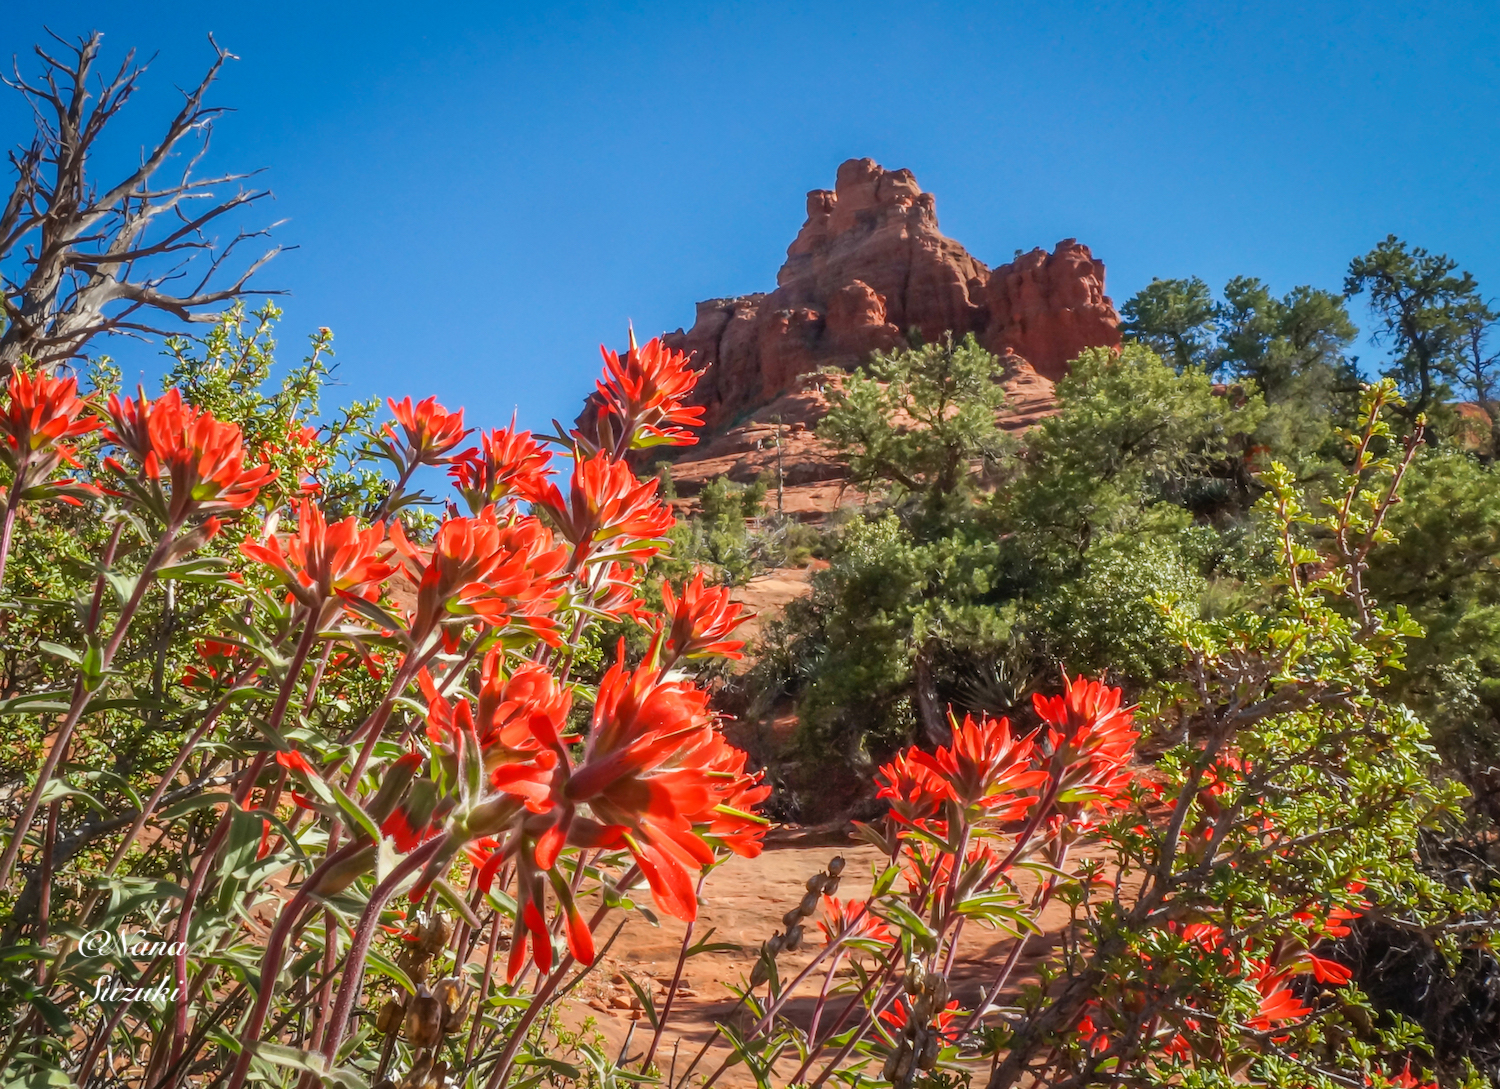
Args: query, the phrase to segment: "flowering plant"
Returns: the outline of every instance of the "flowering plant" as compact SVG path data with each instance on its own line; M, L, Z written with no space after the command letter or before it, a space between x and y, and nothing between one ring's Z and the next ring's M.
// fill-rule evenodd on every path
M1290 483L1273 473L1267 512L1284 531L1285 611L1257 626L1177 621L1197 671L1145 709L1126 706L1120 688L1063 672L1059 691L1033 699L1034 723L950 714L945 744L895 752L874 777L889 815L858 830L880 859L867 892L841 899L842 858L813 875L744 980L739 1005L681 1072L658 1063L676 981L643 1053L571 1067L548 1052L558 1006L600 956L605 918L649 904L684 923L687 958L708 874L725 858L760 854L769 786L725 736L696 667L741 653L742 607L698 572L645 605L647 566L667 545L675 517L653 481L636 478L631 451L692 441L694 370L658 340L606 357L591 430L537 438L512 426L477 435L434 399L356 407L329 424L315 421L328 334L276 395L266 398L268 309L249 333L233 311L193 358L185 342L164 394L81 393L71 377L18 370L0 405L0 458L7 470L0 566L7 681L0 712L15 724L20 775L0 864L7 916L3 975L6 1079L86 1086L400 1085L401 1089L533 1085L547 1077L712 1082L741 1061L763 1082L950 1085L987 1075L990 1085L1130 1083L1413 1084L1409 1034L1385 1051L1319 1048L1360 1003L1335 944L1357 914L1413 877L1371 826L1407 832L1443 803L1411 754L1421 731L1374 694L1410 627L1364 598L1358 579L1402 471L1370 455L1388 389L1373 391L1348 501L1331 518L1332 558L1310 551ZM1148 770L1136 750L1143 729L1169 701L1195 719L1189 740ZM952 982L962 943L982 928L1010 944L977 991ZM645 652L632 658L623 638L597 670L587 657L607 625L642 628ZM445 469L457 496L438 517L412 481ZM1056 955L1034 938L1061 904L1073 914ZM802 949L814 916L823 942L789 980L777 959ZM811 980L822 984L807 1021L790 1017L792 998ZM1338 754L1359 746L1359 771L1333 776ZM93 943L97 934L155 934L154 942ZM716 1039L725 1057L699 1071Z

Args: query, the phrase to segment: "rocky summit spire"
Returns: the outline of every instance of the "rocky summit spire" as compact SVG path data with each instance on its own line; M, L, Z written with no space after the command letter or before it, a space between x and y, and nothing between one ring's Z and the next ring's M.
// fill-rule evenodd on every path
M667 334L668 345L694 353L696 366L711 366L696 392L711 431L730 425L794 387L797 377L831 364L852 370L873 350L892 348L913 329L927 340L973 332L989 350L1025 359L1041 375L1054 379L1065 373L1067 361L1086 347L1119 345L1118 316L1104 289L1104 265L1074 239L1063 240L1050 255L1040 247L993 271L939 231L934 195L923 192L910 170L887 171L870 159L852 159L839 166L834 190L814 190L807 195L807 219L789 249L773 292L700 302L692 329Z

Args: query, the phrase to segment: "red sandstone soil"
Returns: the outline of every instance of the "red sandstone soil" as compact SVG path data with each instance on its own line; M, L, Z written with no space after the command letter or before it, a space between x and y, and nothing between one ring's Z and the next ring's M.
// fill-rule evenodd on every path
M730 985L744 985L763 941L783 927L781 917L802 898L805 880L838 854L847 860L840 898L862 898L869 892L873 870L884 860L875 849L864 845L826 846L772 846L756 859L733 858L708 877L694 938L735 944L736 951L705 953L688 960L658 1056L663 1071L671 1066L676 1049L678 1078L713 1031L715 1022L734 1014L730 1023L744 1031L752 1022L743 1010L735 1012L736 996ZM658 927L635 915L576 992L563 1017L575 1029L590 1019L614 1056L620 1055L629 1033L628 1056L639 1063L653 1035L640 1003L626 981L627 975L650 992L659 1011L676 966L685 925L665 916ZM971 1006L993 980L1014 939L972 925L967 928L951 980L956 998ZM1043 935L1031 938L1011 992L1034 977L1036 963L1057 947L1058 935L1068 920L1068 908L1055 900L1042 915ZM806 1028L824 977L820 967L787 1005L788 1016ZM782 979L792 979L821 947L821 933L810 924L802 950L777 958ZM716 1040L693 1077L716 1070L730 1052ZM716 1085L738 1089L755 1083L742 1065L725 1072ZM784 1084L799 1064L789 1057L776 1065L778 1081ZM846 967L835 980L836 987L853 976ZM604 942L616 924L611 920L598 936ZM835 999L831 1008L836 1013L847 999ZM1022 876L1023 893L1035 887Z

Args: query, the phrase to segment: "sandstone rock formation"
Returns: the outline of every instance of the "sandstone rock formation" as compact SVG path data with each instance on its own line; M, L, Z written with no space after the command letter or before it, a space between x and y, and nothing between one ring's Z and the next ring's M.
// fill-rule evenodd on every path
M747 484L763 478L771 484L768 508L805 521L818 521L842 504L857 505L863 497L848 490L848 467L833 447L816 435L816 426L829 409L828 392L842 381L842 376L803 376L792 389L729 429L705 436L699 445L684 448L670 470L681 509L688 510L703 486L720 477ZM1008 400L998 420L1003 430L1014 433L1026 430L1057 410L1052 381L1037 373L1026 361L1017 359L1003 380ZM778 498L776 483L782 484Z
M694 327L666 335L670 346L694 353L698 366L708 367L695 398L706 407L706 431L711 435L726 430L796 388L798 377L830 365L852 370L873 351L893 348L913 329L927 340L973 333L992 351L1013 356L1011 369L1028 362L1041 377L1056 379L1081 348L1119 344L1118 317L1104 290L1104 265L1073 239L1064 240L1050 254L1039 248L993 271L939 231L933 194L924 193L909 170L887 171L868 158L846 161L838 170L834 189L808 193L807 219L790 248L773 292L699 302Z
M1102 346L1119 347L1118 317L1111 301L1104 293L1104 265L1092 257L1088 248L1073 239L1060 241L1051 255L1039 247L994 270L982 294L989 318L980 342L996 354L1014 353L1032 364L1040 374L1055 381L1066 373L1068 362L1086 348Z

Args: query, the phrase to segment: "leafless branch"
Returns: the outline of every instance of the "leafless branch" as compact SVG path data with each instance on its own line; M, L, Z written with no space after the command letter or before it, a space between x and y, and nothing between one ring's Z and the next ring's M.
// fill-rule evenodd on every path
M182 323L214 320L216 311L242 297L281 293L250 286L251 278L283 247L272 247L237 272L229 262L243 244L266 236L271 228L241 229L224 245L210 231L222 221L268 198L269 191L244 186L259 171L199 177L195 174L208 149L213 123L227 108L205 104L205 96L232 55L209 38L215 58L196 87L183 92L183 104L153 147L143 151L138 164L108 185L99 185L90 168L100 135L133 95L146 68L130 51L111 77L96 74L103 35L97 32L70 42L48 31L60 49L34 49L41 71L28 79L15 62L12 77L0 80L28 101L37 127L31 142L8 154L15 180L0 210L0 374L8 373L25 355L44 365L79 357L100 334L144 337L172 333ZM187 160L173 181L167 178L169 163L185 155Z

